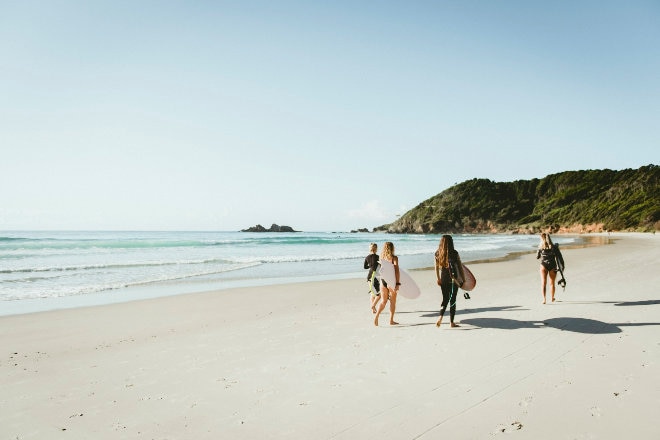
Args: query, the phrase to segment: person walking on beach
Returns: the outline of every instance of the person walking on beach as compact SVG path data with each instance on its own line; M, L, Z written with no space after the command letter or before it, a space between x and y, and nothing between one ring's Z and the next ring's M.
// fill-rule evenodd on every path
M396 301L400 283L400 275L398 263L398 258L394 253L394 246L392 242L385 242L383 248L381 259L388 261L393 264L395 271L395 286L389 286L385 281L381 279L381 299L374 320L374 325L378 327L379 316L384 309L388 301L390 302L390 325L396 325L399 323L394 321L394 316L396 308Z
M380 293L380 283L376 273L379 263L379 257L377 253L377 243L370 243L370 254L364 259L364 269L369 269L367 280L369 287L371 309L374 314L377 313L376 306L378 302Z
M543 304L546 304L546 290L548 275L551 282L551 299L553 303L555 300L555 282L557 274L556 256L553 248L553 244L549 234L545 233L541 233L539 247L537 253L537 259L541 259L540 270L542 286Z
M436 327L440 327L445 312L448 304L450 305L450 318L451 328L460 326L454 321L456 309L456 303L458 290L462 285L465 278L459 254L454 248L453 239L450 235L442 235L439 246L435 253L435 271L438 284L441 288L443 298L442 301L439 318L436 323Z

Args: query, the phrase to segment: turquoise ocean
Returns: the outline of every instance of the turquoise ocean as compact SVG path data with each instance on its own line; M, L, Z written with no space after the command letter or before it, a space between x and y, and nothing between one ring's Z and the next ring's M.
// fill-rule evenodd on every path
M393 241L402 268L410 269L433 267L433 255L440 239L439 235L311 232L283 233L205 232L85 232L0 231L0 315L127 301L137 299L244 286L267 285L292 282L366 277L363 263L371 242L378 243L380 251L385 241ZM454 235L455 246L465 262L504 257L512 253L535 251L539 237L532 235L467 235ZM558 236L558 243L572 243L580 238Z

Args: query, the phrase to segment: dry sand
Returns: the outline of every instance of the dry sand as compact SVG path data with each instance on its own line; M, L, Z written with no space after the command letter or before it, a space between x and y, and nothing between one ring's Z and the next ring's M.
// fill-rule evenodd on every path
M387 309L381 318L381 327L374 327L364 279L237 289L86 308L0 317L0 439L434 439L438 438L469 439L499 438L568 439L660 438L660 427L655 420L660 403L660 301L658 295L660 236L621 233L613 245L565 250L567 290L558 289L557 303L542 305L537 260L530 254L511 261L470 265L479 282L470 300L459 298L457 319L462 327L450 329L448 312L440 329L435 327L441 296L432 271L412 271L423 292L418 300L399 299L397 319L402 325L389 327Z

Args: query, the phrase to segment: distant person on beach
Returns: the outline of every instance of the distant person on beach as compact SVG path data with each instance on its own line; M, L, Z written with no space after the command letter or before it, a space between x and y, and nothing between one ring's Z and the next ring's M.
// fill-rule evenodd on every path
M379 304L374 321L374 325L378 327L379 316L384 309L389 299L390 302L390 325L396 325L399 323L394 321L394 316L396 308L396 301L400 283L400 275L398 263L398 258L394 253L394 246L392 242L385 242L382 253L380 258L393 264L395 271L395 277L396 279L395 286L388 286L385 280L381 280L381 301Z
M441 288L443 298L440 311L440 316L436 323L436 327L440 327L448 303L450 307L450 318L451 328L460 326L455 322L456 304L458 290L463 284L465 278L459 253L454 249L453 238L449 235L442 235L439 246L435 253L435 271L438 284Z
M545 233L541 233L539 247L537 253L537 259L541 259L540 270L542 285L543 304L546 304L546 293L547 279L549 275L551 283L551 299L553 303L555 300L555 282L557 274L557 268L555 254L552 241L549 234Z
M377 253L377 243L370 243L370 254L364 259L364 269L369 269L367 280L369 288L371 309L374 314L377 313L376 306L378 302L380 293L380 283L376 273L379 262L379 257Z

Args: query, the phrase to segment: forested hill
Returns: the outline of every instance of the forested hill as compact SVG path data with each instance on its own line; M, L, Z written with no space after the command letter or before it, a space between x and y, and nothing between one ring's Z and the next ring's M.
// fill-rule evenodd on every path
M641 231L654 231L660 229L660 166L648 165L638 169L569 171L550 175L540 179L522 180L511 182L494 182L487 179L474 179L460 183L424 201L392 223L374 229L395 233L450 233L465 232L478 233L499 232L534 233L549 229L554 232Z

